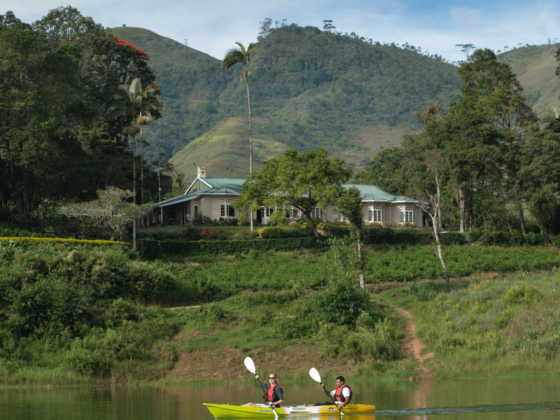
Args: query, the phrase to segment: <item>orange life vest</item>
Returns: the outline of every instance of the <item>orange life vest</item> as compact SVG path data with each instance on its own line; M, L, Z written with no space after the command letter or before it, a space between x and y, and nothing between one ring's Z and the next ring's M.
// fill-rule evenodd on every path
M342 385L342 386L337 388L335 395L335 401L341 402L345 402L345 398L342 394L342 392L345 387L349 389L350 390L350 394L349 401L350 402L352 398L353 392L350 386L346 385Z
M271 386L269 385L267 390L267 394L268 402L276 402L280 400L275 392L275 388L278 386L282 391L283 393L283 389L282 386L278 385Z

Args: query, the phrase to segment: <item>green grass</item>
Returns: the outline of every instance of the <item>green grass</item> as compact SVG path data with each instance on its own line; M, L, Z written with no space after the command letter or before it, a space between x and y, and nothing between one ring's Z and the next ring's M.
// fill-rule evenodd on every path
M380 296L410 310L417 325L419 336L436 355L430 364L438 377L532 375L560 374L560 310L557 303L560 298L560 276L556 270L550 273L527 274L523 273L512 274L502 278L483 279L475 275L465 284L456 283L448 288L428 283L385 292Z

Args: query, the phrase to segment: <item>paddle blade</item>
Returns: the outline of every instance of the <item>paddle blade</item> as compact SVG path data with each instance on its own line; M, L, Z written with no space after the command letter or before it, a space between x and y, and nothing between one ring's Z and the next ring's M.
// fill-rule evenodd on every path
M319 373L316 368L311 368L309 372L310 375L312 379L319 383L321 383L321 377Z
M253 361L250 357L246 357L244 360L244 363L246 367L249 371L255 375L256 374L256 370L255 365Z

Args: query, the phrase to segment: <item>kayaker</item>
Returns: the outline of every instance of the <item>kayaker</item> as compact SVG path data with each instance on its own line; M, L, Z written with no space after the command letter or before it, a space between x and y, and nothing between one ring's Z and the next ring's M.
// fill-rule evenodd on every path
M336 390L331 391L330 394L333 398L339 409L341 409L345 406L351 402L353 392L349 386L345 384L345 380L343 376L338 376L336 379L336 386L337 386ZM329 395L329 391L326 388L324 384L322 384L322 388L326 395Z
M279 385L277 373L272 372L268 375L269 385L261 383L258 375L255 377L265 392L265 404L278 407L282 403L284 402L283 392L283 388Z
M272 406L279 407L284 401L283 393L283 389L281 385L279 385L277 373L273 372L269 374L268 379L270 384L263 384L260 380L259 376L257 374L255 377L259 384L262 388L264 392L265 404L268 406ZM244 406L248 406L255 407L259 404L249 403Z

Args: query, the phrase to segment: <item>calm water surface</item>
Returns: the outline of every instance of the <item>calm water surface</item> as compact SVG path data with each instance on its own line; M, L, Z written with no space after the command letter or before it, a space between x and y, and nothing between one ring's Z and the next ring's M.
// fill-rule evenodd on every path
M96 387L44 389L0 389L0 420L156 420L213 419L201 402L239 404L262 401L258 386L253 382L243 385L162 387ZM355 394L355 402L377 405L376 420L405 419L486 419L490 420L509 419L560 419L560 378L526 378L521 379L464 380L435 382L428 384L403 382L395 383L379 383L363 381L351 383ZM327 400L318 385L310 382L290 383L284 386L286 400L293 404L313 403ZM375 417L361 417L353 420L371 420Z

